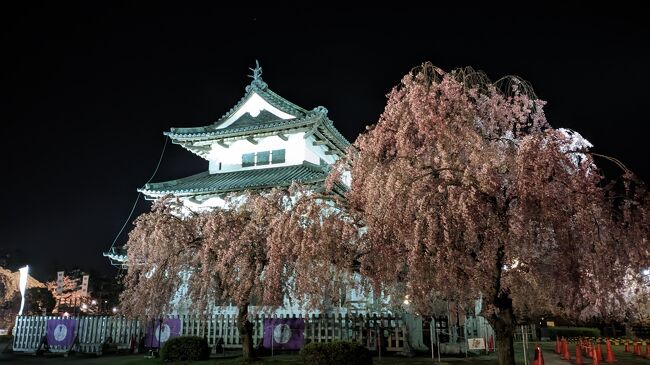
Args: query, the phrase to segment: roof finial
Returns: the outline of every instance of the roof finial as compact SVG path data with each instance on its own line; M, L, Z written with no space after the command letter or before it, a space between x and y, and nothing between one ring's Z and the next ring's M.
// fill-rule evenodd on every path
M255 60L256 66L254 69L252 68L248 68L252 71L253 71L253 75L249 75L249 77L253 78L253 81L261 81L262 69L257 59Z
M262 73L262 69L257 59L255 60L256 66L253 70L253 68L249 68L253 73L252 75L248 75L248 77L252 78L253 80L249 86L246 88L247 92L250 86L254 86L258 88L264 90L267 86L267 84L263 81L261 77Z

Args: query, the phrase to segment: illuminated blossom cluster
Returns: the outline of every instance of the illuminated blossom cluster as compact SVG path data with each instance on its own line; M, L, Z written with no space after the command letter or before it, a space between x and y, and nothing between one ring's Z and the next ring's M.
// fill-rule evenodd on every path
M377 124L369 126L350 149L347 157L334 166L326 184L328 192L297 186L227 198L226 208L198 214L180 214L179 202L169 198L158 201L150 213L140 216L129 238L127 287L121 298L127 313L156 316L169 312L172 298L186 285L192 307L199 311L209 311L212 305L231 301L239 307L239 330L243 340L245 357L252 353L251 324L246 320L249 305L280 306L286 297L312 308L337 303L359 272L377 292L399 303L407 295L411 306L420 313L432 314L442 299L468 305L481 296L482 312L495 330L500 364L514 364L513 336L516 323L541 315L552 314L575 319L592 315L613 318L629 313L629 285L640 282L642 270L650 265L648 207L650 199L644 184L628 171L610 184L599 174L590 143L575 132L551 127L544 116L542 101L536 98L528 84L512 76L492 83L481 73L466 68L447 73L427 63L403 77L401 84L388 95L388 103Z
M83 300L89 298L89 294L84 294L78 279L75 279L67 275L64 275L63 280L63 285L61 288L61 294L57 293L57 285L56 281L50 281L46 283L47 288L52 294L57 303L63 304L65 303L71 305L75 304L80 305Z
M574 318L589 312L606 313L623 312L625 277L648 266L648 195L643 184L627 171L615 184L608 184L599 173L589 149L591 144L575 133L553 128L547 123L543 110L544 103L535 97L528 84L512 76L493 84L481 73L466 68L446 73L428 63L404 77L400 85L389 94L388 103L379 121L358 138L347 159L336 171L349 170L352 178L351 190L346 194L350 215L362 221L367 231L359 242L358 252L366 252L359 259L361 273L374 281L376 290L382 290L398 300L408 295L413 306L422 313L429 313L432 300L436 296L469 304L481 295L483 299L483 315L489 320L497 334L500 364L513 364L512 336L517 321L548 313Z
M192 213L177 200L165 198L156 202L151 212L140 216L129 236L127 247L129 267L121 300L125 312L132 315L155 317L169 313L173 308L175 295L182 293L195 313L208 313L216 305L232 303L239 307L238 326L243 343L245 358L252 355L252 324L248 321L249 305L273 308L284 304L284 298L290 298L307 308L324 308L337 301L349 286L354 256L353 239L357 230L341 217L341 210L332 209L337 195L324 195L310 189L295 186L290 189L278 189L262 192L248 192L242 196L227 197L225 207L208 212Z

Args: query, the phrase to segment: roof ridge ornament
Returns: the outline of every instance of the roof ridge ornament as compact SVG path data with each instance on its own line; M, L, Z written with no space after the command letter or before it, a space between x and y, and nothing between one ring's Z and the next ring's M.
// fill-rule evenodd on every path
M255 87L263 90L267 88L268 85L263 81L261 77L262 73L262 68L259 64L259 62L256 58L255 62L256 66L255 68L249 68L253 73L254 74L250 75L247 76L253 79L250 85L246 87L246 92L250 91L250 86L254 86Z

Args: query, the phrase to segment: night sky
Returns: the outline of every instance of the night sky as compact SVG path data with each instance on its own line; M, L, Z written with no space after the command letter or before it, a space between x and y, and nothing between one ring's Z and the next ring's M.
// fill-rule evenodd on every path
M590 9L546 8L509 10L471 7L459 9L414 6L397 9L302 8L297 4L277 4L278 8L176 8L156 6L64 7L56 6L0 9L1 45L0 97L3 209L1 213L0 251L12 266L29 263L37 279L53 281L56 270L78 268L110 274L115 271L101 254L108 249L130 210L139 188L151 177L165 141L162 133L172 127L203 126L216 120L241 98L256 58L260 60L264 79L272 90L307 109L323 104L340 132L352 142L367 124L375 123L385 104L385 95L413 67L427 60L447 70L468 65L485 71L493 80L511 73L530 81L539 97L548 101L547 116L553 126L574 128L594 144L596 152L617 157L649 182L648 106L650 25L641 9ZM169 144L155 181L179 178L207 169L207 162L178 146ZM135 214L147 211L150 203L141 200ZM121 236L117 245L125 244L125 234Z

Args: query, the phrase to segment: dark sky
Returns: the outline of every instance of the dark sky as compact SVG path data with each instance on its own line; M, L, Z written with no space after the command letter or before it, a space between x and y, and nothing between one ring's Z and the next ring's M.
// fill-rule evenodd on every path
M254 59L260 59L264 79L274 91L307 109L323 104L339 130L352 142L366 124L375 123L386 101L385 96L411 68L427 60L447 70L468 65L484 70L493 80L510 73L531 81L539 97L548 101L547 116L553 126L574 128L591 141L597 152L618 157L645 180L649 181L648 105L650 24L640 9L535 8L510 10L472 7L454 8L412 6L396 9L302 8L295 4L274 3L278 8L178 8L155 6L62 7L58 1L56 6L0 9L1 38L0 51L2 186L5 207L1 214L0 251L11 253L10 264L30 263L37 278L52 280L56 270L77 267L109 273L113 270L101 253L107 250L131 208L137 190L152 174L164 142L163 132L171 127L205 126L223 115L243 94ZM207 162L170 143L155 181L182 177L207 168ZM144 212L150 204L141 201L136 212Z

